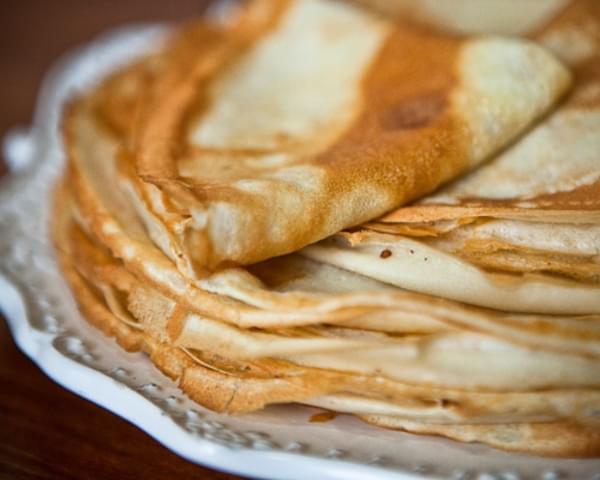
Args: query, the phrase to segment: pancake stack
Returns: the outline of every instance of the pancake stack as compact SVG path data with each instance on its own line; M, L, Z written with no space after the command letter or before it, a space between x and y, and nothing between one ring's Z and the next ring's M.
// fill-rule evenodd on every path
M242 414L276 403L300 403L356 415L374 425L485 443L501 449L555 456L596 456L600 454L600 193L598 189L600 12L593 0L545 8L530 39L472 35L471 31L395 10L397 17L382 14L375 2L344 2L336 0L255 0L240 5L221 23L201 19L175 29L161 47L106 78L66 107L62 124L68 165L56 193L52 230L60 265L84 316L129 351L142 350L195 401L218 412ZM482 20L492 33L501 30L490 17Z

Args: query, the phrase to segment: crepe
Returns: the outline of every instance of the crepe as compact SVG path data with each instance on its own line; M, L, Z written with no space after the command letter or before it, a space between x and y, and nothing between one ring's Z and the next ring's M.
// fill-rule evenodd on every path
M575 69L575 88L557 110L520 140L490 162L449 186L411 206L401 208L365 225L359 229L304 251L311 258L328 262L402 287L488 307L526 312L586 314L598 313L600 306L600 176L597 153L600 149L600 112L597 101L600 84L600 6L594 1L575 2L535 37ZM379 259L382 250L390 251L389 259Z
M294 401L359 415L370 422L411 431L444 432L450 437L463 438L470 431L469 441L483 441L502 448L525 450L540 454L578 456L596 454L597 431L585 425L594 414L600 395L596 390L582 389L573 382L579 370L593 380L600 377L588 367L578 368L560 360L571 382L571 388L546 388L541 391L507 391L459 386L433 386L430 379L421 373L416 383L400 382L380 373L363 375L343 356L344 368L332 369L311 366L291 344L312 343L312 349L328 352L328 360L346 351L354 356L363 349L379 353L386 344L404 341L379 335L357 342L333 331L318 331L300 336L300 332L273 333L239 332L242 337L262 337L262 347L248 357L246 349L238 344L227 348L227 336L220 332L220 338L204 338L204 344L189 344L184 332L192 320L181 307L146 286L140 299L139 280L124 269L120 263L72 224L66 191L60 190L54 222L55 241L60 245L59 256L63 269L81 308L87 317L106 332L115 336L127 350L144 349L163 371L180 382L182 389L195 400L210 408L231 413L241 413L263 407L268 404ZM546 371L555 374L555 365L537 354L530 358ZM548 430L563 433L556 439L535 438L535 432ZM533 375L521 358L522 378L540 379L540 372ZM489 366L495 363L483 359L479 362L456 361L457 367L479 364ZM276 354L274 343L287 342L288 348ZM214 320L196 317L196 323L219 324ZM423 350L417 362L426 363ZM514 376L509 379L513 387L517 387ZM510 365L502 364L502 370L511 370ZM508 428L513 435L501 434ZM295 361L290 362L290 355L296 355ZM515 422L510 429L506 422ZM572 439L567 446L564 438Z
M506 391L548 388L557 384L573 387L595 387L600 375L596 361L577 356L536 351L533 357L527 350L496 341L492 338L456 330L426 335L391 336L370 331L323 326L308 328L242 329L227 325L216 319L194 313L148 286L142 286L124 270L114 265L110 269L106 260L102 261L104 268L99 270L94 263L98 253L90 254L90 246L83 252L78 252L85 243L84 239L75 237L71 252L78 271L95 280L106 297L107 289L114 283L127 292L128 298L127 308L135 318L142 320L146 329L162 340L178 346L229 359L248 360L274 357L303 365L332 370L369 374L376 372L399 381L429 386ZM485 351L485 362L476 360ZM520 372L518 378L513 370L518 364ZM109 303L114 302L115 294L111 291ZM125 314L117 312L117 317L128 318Z
M469 354L462 345L458 351L460 360L455 358L453 364L460 369L453 373L446 367L439 371L442 365L447 365L449 358L439 351L439 339L432 339L420 345L424 346L434 340L433 346L427 349L442 355L437 362L433 358L433 363L421 363L396 373L384 367L397 365L404 352L404 362L418 343L413 340L401 350L396 346L388 351L388 357L385 356L385 344L379 336L375 336L377 347L361 354L356 351L360 345L355 342L347 342L343 348L338 344L333 350L318 343L309 347L319 349L321 353L311 353L293 354L290 349L289 330L283 340L287 342L285 356L280 349L278 359L262 359L261 356L275 353L279 340L273 339L274 335L281 335L282 321L285 317L285 307L292 308L292 315L304 314L304 321L314 324L334 317L321 316L322 308L319 301L335 305L336 295L331 289L344 277L340 272L332 274L327 282L328 275L322 276L323 271L333 268L319 265L302 270L298 265L312 263L300 258L297 262L282 259L273 261L270 269L268 263L253 267L253 271L272 285L285 285L282 292L272 291L256 282L249 282L249 272L229 271L230 279L236 279L238 283L246 281L245 290L240 291L241 286L233 284L237 289L228 291L241 297L244 292L247 300L250 293L264 303L267 295L272 304L277 296L284 311L271 312L263 310L255 313L253 318L272 318L271 323L264 322L263 326L271 326L270 334L262 333L265 344L256 344L256 333L251 333L253 342L243 341L239 343L231 342L231 329L221 325L215 325L216 321L222 321L229 317L206 318L210 312L210 306L203 302L196 302L196 308L202 307L201 315L197 315L188 305L202 293L197 287L189 286L183 295L163 280L162 288L182 303L177 303L168 298L161 299L161 294L151 291L157 277L144 275L154 270L153 257L162 255L147 238L143 240L144 231L141 227L137 232L135 228L134 215L123 225L134 239L124 235L119 240L128 242L120 247L110 240L119 227L118 223L108 221L106 213L98 216L98 211L92 210L102 227L91 228L107 241L109 246L115 246L115 252L123 252L125 263L134 274L141 274L144 282L142 287L134 287L135 279L123 280L119 274L120 280L113 282L123 290L129 289L132 295L128 305L119 307L115 300L120 297L105 287L95 287L103 293L107 307L113 311L113 316L121 317L120 325L112 327L113 334L117 333L123 328L124 320L126 326L137 325L139 330L142 324L153 337L151 345L162 342L161 346L152 351L152 359L159 365L168 364L162 367L180 379L182 388L197 401L210 408L239 413L262 407L269 403L280 402L299 401L315 405L328 406L336 405L336 409L368 416L385 414L397 419L399 410L404 411L403 422L407 419L417 419L421 422L450 421L455 423L461 420L455 414L449 417L436 409L416 407L408 401L410 408L405 405L407 401L401 396L406 394L406 388L411 393L415 392L414 385L403 383L408 380L419 383L427 380L419 392L433 394L443 398L453 392L450 398L461 398L469 405L473 405L472 394L484 404L489 404L493 390L497 390L499 411L494 410L487 413L488 417L479 416L469 417L472 421L501 422L516 419L513 404L505 391L525 388L524 392L518 394L513 400L524 412L521 420L547 419L553 410L548 410L546 400L535 400L535 393L531 400L533 404L528 407L521 405L525 391L529 388L547 388L568 379L568 383L575 393L557 393L559 402L572 403L574 398L588 398L580 389L583 386L592 387L596 378L600 377L595 371L596 361L586 361L581 357L573 363L564 360L568 357L541 355L536 348L534 356L518 356L519 348L503 346L495 364L501 370L495 370L494 375L490 376L490 358L484 361L473 358L465 359ZM401 305L397 300L404 300L404 304L415 302L412 307L423 316L434 310L440 309L439 317L432 315L439 326L455 310L454 318L458 321L469 321L469 310L457 305L395 290L367 279L355 282L355 290L346 283L345 290L351 289L345 300L354 300L372 297L371 302L382 307L383 299L376 298L383 292L394 291L387 301L392 308L390 312L391 318L401 318L403 312L395 305ZM393 403L381 399L369 400L366 406L361 399L358 407L355 399L350 402L351 407L341 407L340 402L346 406L349 401L347 397L349 387L346 380L341 394L339 381L326 376L325 371L336 377L333 372L349 369L349 374L360 376L358 381L362 388L353 383L351 393L360 395L370 378L372 382L374 372L383 367L386 373L385 378L395 378L394 382L402 381L404 393L398 395ZM105 252L103 261L86 249L84 240L77 237L72 248L84 250L80 253L69 251L64 256L74 263L79 270L85 270L86 261L115 265L115 260L110 253ZM598 322L591 319L565 320L566 325L580 323L581 333L571 338L577 342L582 340L594 350L598 335L592 334L591 327ZM568 337L556 318L546 318L546 324L554 328L559 327L554 333L556 340L555 344L564 349L568 344ZM526 331L532 327L538 339L552 338L552 328L546 329L524 317L521 325ZM496 319L493 313L482 311L476 318L486 319L497 328L504 328L510 330L509 314ZM143 268L135 268L136 259L134 255L127 259L127 250L135 250L137 242L144 242L144 264L139 263ZM96 183L90 182L94 185L106 185L102 168L111 171L110 161L96 164ZM364 322L363 327L377 325L373 320L381 311L380 307L370 317L361 310L356 323ZM220 295L219 302L229 303L230 310L241 312L251 310L248 305L232 303L230 299ZM525 378L534 380L533 384L525 384L518 388L514 374L516 368L523 372ZM318 381L310 380L298 375L299 370L304 372L313 368L318 368ZM526 369L527 358L536 360L538 367L550 373L552 377L544 376L540 370L533 371ZM240 378L235 374L240 368L244 369L250 357L253 375L246 375ZM193 367L186 368L182 374L174 364L178 365L182 355L184 359L191 360ZM96 142L92 153L99 153L100 157L92 157L92 160L106 159L100 142ZM483 369L478 377L473 371L465 372L461 366L481 365ZM110 192L101 198L108 201L119 200L112 182ZM83 226L90 223L85 221L85 208L74 215ZM480 339L476 335L472 344L475 349L471 354L476 353L481 347ZM446 328L438 328L436 334L457 329L446 321ZM543 453L559 455L558 446L554 445L551 450L544 447ZM523 333L518 323L513 337L522 341ZM173 322L169 311L173 305L178 305L178 312ZM480 439L486 438L496 428L488 425ZM60 207L55 210L69 216L70 208ZM597 399L592 395L586 405L594 406ZM292 297L293 302L287 306L284 301L286 296ZM401 325L396 328L397 332L411 332L410 327L404 331ZM514 365L504 363L507 356L514 360ZM469 394L461 393L455 388L466 388ZM579 455L578 450L568 449L569 454ZM587 439L587 426L580 435ZM184 311L189 308L190 314L181 315L182 306ZM535 444L529 444L527 449L535 451ZM376 386L370 386L366 391L377 391ZM148 346L149 340L144 340L145 349L153 349ZM56 229L60 232L68 232L66 227ZM289 377L284 373L288 368L292 368ZM123 215L128 209L124 207L118 214ZM173 275L177 274L177 269L171 266ZM303 301L305 309L301 308L299 296ZM176 340L169 337L173 333L178 336ZM125 344L136 343L128 340L122 340ZM414 320L409 318L408 325L412 323L414 329ZM213 314L221 314L220 310L213 310ZM102 281L106 282L111 276L105 276ZM56 241L60 245L65 245L65 241ZM77 163L73 163L71 174L74 170ZM208 327L208 333L213 332L213 336L206 336ZM86 197L78 196L76 202ZM488 337L488 342L498 344ZM292 361L292 367L287 366L287 362ZM348 351L350 355L343 355L344 350ZM415 358L422 358L422 354L417 354ZM526 424L520 424L520 428L526 428ZM347 279L353 279L352 275L348 274ZM331 356L335 350L339 355ZM77 154L70 159L77 160ZM248 343L254 343L249 350ZM579 376L574 372L580 372L583 377ZM169 263L163 255L164 263ZM310 345L304 337L305 345ZM503 383L499 383L500 378L504 378ZM78 109L73 109L72 114L76 113ZM180 276L180 281L185 282L184 278ZM238 336L244 332L233 333ZM78 187L78 182L74 182L74 186ZM344 300L344 294L338 300ZM495 383L488 383L491 378ZM301 280L303 274L308 276ZM131 312L124 315L122 311ZM389 397L390 391L384 394ZM374 354L376 358L368 358ZM197 292L196 297L191 292ZM396 298L396 304L391 302ZM584 443L589 449L589 443ZM133 313L137 314L138 320Z
M121 157L116 154L117 144L94 124L93 110L86 101L73 108L67 126L81 130L83 145L79 146L77 140L70 141L70 182L75 194L75 215L80 224L111 250L111 254L123 261L127 269L171 298L201 315L207 315L241 327L273 328L327 323L394 332L441 332L460 326L466 326L531 345L541 345L554 350L581 352L591 355L600 354L600 323L597 315L580 318L554 318L541 315L527 316L472 308L422 295L413 294L333 267L328 267L295 255L263 262L248 269L228 269L196 282L191 282L179 272L174 264L151 241L127 196L120 192L111 176L116 174ZM89 129L94 131L93 142L89 142ZM85 145L94 146L92 150L85 149Z
M128 350L141 350L190 397L209 409L239 415L276 403L297 402L357 415L372 423L419 432L442 434L465 441L481 441L500 448L559 456L598 456L600 317L594 307L596 290L581 290L581 283L553 285L564 295L573 295L566 308L526 314L477 307L404 289L323 261L309 260L305 249L240 267L194 242L207 232L194 231L192 210L215 200L211 195L242 181L266 186L292 168L314 172L317 161L351 138L346 147L399 148L409 170L428 165L422 179L397 185L397 195L412 198L497 150L548 108L563 88L568 74L540 48L527 43L497 39L454 39L405 25L396 26L367 11L338 2L314 1L281 3L253 1L222 25L195 22L176 31L163 47L116 73L70 104L62 119L68 169L57 192L52 230L60 264L84 316ZM343 44L351 18L364 34L385 31L384 38L418 39L440 50L434 56L458 48L463 65L473 49L500 56L487 64L498 83L485 78L486 106L472 117L465 108L446 110L430 124L387 134L378 129L352 133L361 118L379 114L377 102L366 103L368 89L354 94L361 110L344 109L343 115L359 115L354 119L331 117L332 134L310 123L317 118L287 113L279 95L256 95L273 67L271 54L291 39L307 39L316 34L298 23L327 21L327 44ZM286 236L296 214L298 228L306 228L317 215L309 194L279 203L268 188L254 193L270 199L272 208L259 210L276 221L284 211L290 215L277 228ZM185 121L198 124L204 140L223 142L191 151L179 148L182 138L171 136L185 110ZM440 232L457 232L461 218L440 223L389 223L405 233L441 237ZM505 61L517 51L524 52L536 86L545 81L544 91L532 95L518 82L523 71ZM445 149L432 153L426 141L436 138L471 146L463 165L453 164ZM464 83L448 85L446 101L465 102L471 93ZM388 161L369 162L365 182L390 174ZM269 137L272 120L295 130L293 139ZM277 104L283 116L261 117L253 101ZM192 168L196 162L204 183L195 185L174 167ZM381 47L358 83L362 88L388 47ZM260 218L242 217L244 234L261 231ZM349 164L328 160L336 181L343 179ZM430 66L429 78L447 78L446 61ZM225 200L251 212L259 205L233 195ZM171 166L154 176L145 169L153 158ZM236 104L235 115L226 112L228 101L250 101L247 113ZM392 262L397 253L385 248L377 252L380 262ZM271 241L266 234L247 243L258 251ZM445 130L446 121L462 124L460 138L452 136L459 130ZM383 235L368 229L340 236ZM468 126L468 122L488 116L493 122ZM227 230L211 240L228 243ZM326 190L330 203L343 199ZM352 203L347 211L366 213ZM313 46L326 58L323 44ZM385 233L397 243L397 231ZM367 191L361 182L354 194ZM256 125L244 118L252 112ZM242 132L256 126L249 138ZM486 111L491 104L503 111ZM287 81L283 71L275 80ZM258 142L240 147L236 142Z
M158 81L144 107L135 137L133 154L136 172L144 182L143 191L155 216L148 218L167 226L161 244L170 256L177 256L186 276L198 277L225 266L244 265L294 251L349 226L356 225L426 193L488 157L545 112L568 87L571 76L550 54L532 43L495 37L458 39L395 24L347 3L325 0L299 0L286 2L270 2L260 10L259 21L233 29L223 47L207 49L206 42L191 45L185 63L174 60L164 81Z

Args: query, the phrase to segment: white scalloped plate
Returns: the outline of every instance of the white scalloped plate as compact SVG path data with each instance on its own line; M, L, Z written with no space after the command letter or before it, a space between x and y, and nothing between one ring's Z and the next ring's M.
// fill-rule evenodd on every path
M128 420L186 459L218 469L255 477L284 479L401 479L432 478L477 479L600 479L600 460L557 460L502 453L479 445L465 445L438 438L418 436L371 427L350 416L342 415L327 423L308 422L316 410L298 406L273 407L252 415L229 417L213 413L193 403L167 378L158 372L143 354L129 354L120 349L113 340L103 336L82 319L69 292L59 274L47 236L47 224L50 193L53 182L64 164L57 128L60 110L70 95L84 89L110 71L156 44L165 34L165 27L145 26L113 32L59 62L45 83L33 127L26 131L15 131L5 139L5 153L11 172L0 184L0 304L18 346L49 376L59 384Z

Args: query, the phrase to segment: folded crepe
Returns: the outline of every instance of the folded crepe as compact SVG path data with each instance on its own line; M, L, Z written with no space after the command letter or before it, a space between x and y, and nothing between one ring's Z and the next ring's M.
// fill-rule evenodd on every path
M96 97L92 95L79 102L71 109L65 128L69 157L69 185L73 191L74 215L80 225L124 263L126 268L178 302L197 312L243 328L270 328L328 323L395 332L428 332L444 330L457 325L474 328L530 345L544 345L549 349L597 355L600 351L598 343L598 314L582 318L531 316L473 308L423 295L414 294L295 255L272 259L246 268L229 268L196 281L190 281L153 241L143 222L145 209L136 207L139 198L130 194L132 189L128 166L129 155L119 155L119 143L102 125L101 116L96 115Z
M401 287L487 307L517 311L556 314L597 314L600 310L600 143L600 96L600 3L586 0L575 3L533 37L572 67L575 75L574 89L561 105L523 138L485 165L438 192L410 206L401 208L350 232L345 233L304 251L310 258L331 263Z
M599 399L600 316L524 314L471 306L407 290L294 253L239 268L189 255L185 242L194 237L184 220L193 225L192 209L230 202L240 208L258 209L261 203L243 203L240 196L210 197L224 185L250 181L270 186L290 165L313 172L316 159L331 152L330 147L315 153L312 139L321 135L310 122L293 123L294 115L283 116L296 137L277 146L258 136L268 152L258 151L260 144L240 146L243 131L252 126L239 102L252 102L269 61L245 80L252 96L236 83L240 74L256 64L247 60L249 53L272 42L269 52L280 44L271 38L290 12L311 10L310 23L327 17L327 43L345 39L338 19L367 18L379 25L384 22L375 15L338 2L291 2L288 6L274 2L254 2L235 21L219 26L196 23L176 32L167 46L106 79L99 87L73 102L65 115L63 127L69 167L55 199L52 233L63 272L85 317L129 350L142 350L194 400L218 412L245 413L273 403L298 402L357 415L374 424L416 432L439 434L465 441L480 441L503 449L559 456L592 456L600 454ZM418 194L423 182L433 181L428 188L457 173L446 150L430 150L429 140L470 142L470 151L491 153L550 105L560 88L546 75L552 70L566 79L563 69L539 48L527 43L494 39L495 49L488 50L490 40L452 40L410 27L386 25L410 45L414 35L445 51L446 40L464 52L478 45L488 52L524 48L522 60L532 60L528 74L548 90L525 98L506 96L506 87L516 95L529 95L528 87L519 85L522 65L512 69L511 62L485 58L492 78L486 78L488 95L479 116L491 122L469 126L465 110L447 110L429 126L416 125L388 135L380 129L350 134L352 127L339 138L359 139L356 152L372 152L367 180L398 173L386 171L392 160L374 162L377 155L397 147L399 168L427 167L424 178L399 183L399 199ZM194 150L207 194L203 197L180 173L147 177L142 171L149 125L166 127L154 131L158 152L173 166L185 164L187 148L177 149L169 130L173 105L192 105L202 125L227 91L236 114L220 111L229 122L211 121L208 139L222 138L223 145L206 145ZM310 203L313 193L302 192L279 205L272 191L251 192L273 199L272 208L294 214L297 200ZM349 167L337 157L327 162L342 177ZM444 126L447 119L462 124L460 139ZM277 103L277 112L286 111L279 94L271 98L265 92L262 100ZM312 38L304 21L292 27L301 31L301 38ZM193 85L183 86L182 67L195 78ZM263 165L276 149L283 162ZM377 115L366 102L359 116ZM420 71L421 63L413 55L409 69ZM439 67L443 73L445 61L429 67L431 78ZM271 128L268 117L253 135ZM449 98L474 99L466 90ZM521 126L502 123L509 116ZM343 198L330 193L331 203ZM298 229L306 225L301 214ZM183 95L176 102L169 94ZM419 118L419 108L409 114ZM226 231L218 241L227 242Z
M349 3L327 0L252 2L228 33L215 33L214 38L185 42L176 53L169 53L169 73L157 81L141 109L132 147L133 164L152 212L153 230L161 230L161 245L191 278L230 265L245 265L293 251L350 226L359 224L426 193L489 157L550 108L570 84L570 75L547 51L529 42L493 37L459 39L393 23Z
M359 415L371 423L414 431L439 432L458 438L471 431L470 441L483 441L501 448L552 455L594 455L598 448L598 431L588 426L594 422L599 401L597 360L582 356L525 348L487 336L453 328L426 334L401 336L378 333L368 330L321 326L317 328L283 328L264 330L234 328L191 309L165 296L126 270L120 262L73 223L68 197L61 191L54 230L63 268L83 311L89 319L109 334L115 335L124 347L131 350L144 349L163 371L180 382L181 388L199 403L218 411L241 413L261 408L270 403L297 402ZM553 437L536 438L537 431L561 433Z

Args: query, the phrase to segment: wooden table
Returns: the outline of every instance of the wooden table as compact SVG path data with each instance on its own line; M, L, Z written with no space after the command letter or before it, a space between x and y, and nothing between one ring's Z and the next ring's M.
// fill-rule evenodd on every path
M176 456L134 426L87 401L83 400L53 383L16 348L4 320L0 314L0 479L92 479L99 478L122 479L230 479L239 478L197 466ZM51 1L17 0L0 2L0 136L15 125L25 125L30 122L35 98L44 72L58 56L71 46L87 41L107 28L134 21L172 20L190 17L200 12L206 2L187 0L168 2L161 0L69 0ZM0 161L0 173L6 171Z

